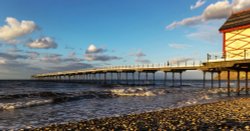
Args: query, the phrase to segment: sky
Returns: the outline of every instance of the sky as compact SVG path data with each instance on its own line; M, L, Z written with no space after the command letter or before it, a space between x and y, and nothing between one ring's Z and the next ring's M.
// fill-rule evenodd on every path
M87 68L125 65L154 64L170 62L173 63L178 61L183 62L201 61L206 60L206 53L218 53L222 52L222 36L218 30L228 17L233 13L250 8L250 0L159 0L155 1L149 0L67 0L42 0L38 1L30 0L2 0L0 6L0 79L29 79L32 74L43 73L58 71L73 70Z

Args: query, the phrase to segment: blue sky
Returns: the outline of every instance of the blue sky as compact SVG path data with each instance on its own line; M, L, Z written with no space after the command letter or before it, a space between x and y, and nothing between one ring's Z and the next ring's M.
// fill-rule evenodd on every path
M221 52L222 42L221 35L217 30L231 13L246 9L250 7L250 2L247 0L160 0L156 1L148 0L72 0L44 0L40 1L28 0L4 0L0 6L0 79L13 79L28 78L31 74L48 72L53 71L77 69L103 66L118 65L129 65L155 63L163 63L168 61L203 60L208 52Z

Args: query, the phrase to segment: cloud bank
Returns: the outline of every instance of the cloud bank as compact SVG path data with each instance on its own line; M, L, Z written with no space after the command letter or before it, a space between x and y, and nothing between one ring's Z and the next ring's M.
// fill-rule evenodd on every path
M35 39L37 40L32 40L31 42L26 45L28 47L34 49L44 49L57 48L57 44L52 38L48 37L42 37L44 38Z
M102 61L104 62L114 60L118 60L123 58L115 56L110 56L103 53L107 51L107 50L102 48L98 48L94 45L93 44L89 45L89 46L85 52L84 57L85 60L90 61Z
M211 4L207 7L205 9L201 15L192 17L186 18L180 21L175 21L165 27L170 30L180 26L190 26L200 24L207 21L214 20L224 19L228 17L234 12L236 12L250 8L250 1L248 0L233 0L231 4L228 0L222 0L224 1L219 1L215 3Z
M15 39L31 33L37 29L37 26L34 21L30 21L26 20L19 21L15 18L11 17L7 17L5 21L6 21L6 25L1 26L0 29L0 40L7 42L11 42Z
M196 9L200 7L206 3L206 1L204 0L199 0L194 4L196 5L191 5L190 8L192 10Z

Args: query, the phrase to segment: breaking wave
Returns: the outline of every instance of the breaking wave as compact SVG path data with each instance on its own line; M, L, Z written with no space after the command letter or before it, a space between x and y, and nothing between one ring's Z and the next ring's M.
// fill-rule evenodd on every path
M113 93L112 94L119 96L152 96L163 95L167 93L168 93L170 92L165 89L153 89L137 88L129 88L127 89L115 89L109 90Z
M165 89L154 89L134 88L129 88L125 89L115 89L100 91L93 91L73 92L69 93L51 92L44 92L25 94L18 94L4 95L0 95L0 101L3 101L3 103L0 102L0 110L11 110L20 108L24 108L43 105L47 104L58 103L66 102L71 101L83 99L104 99L117 97L140 96L151 96L162 95L167 93L169 92Z
M24 102L7 103L0 103L0 110L11 110L19 108L22 108L29 107L42 105L51 103L54 101L51 99L47 99L49 100L32 100Z

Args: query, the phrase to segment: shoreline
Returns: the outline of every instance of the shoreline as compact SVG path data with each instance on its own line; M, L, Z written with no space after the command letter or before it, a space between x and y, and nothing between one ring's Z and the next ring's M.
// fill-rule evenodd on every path
M73 122L69 122L64 124L55 124L43 127L31 129L32 130L57 130L61 129L72 130L118 130L177 130L206 130L225 129L227 130L232 129L250 130L250 98L234 98L231 100L225 100L217 102L211 103L193 105L179 108L170 109L166 109L158 111L147 112L138 114L132 114L116 117L111 117L95 119L84 121Z

